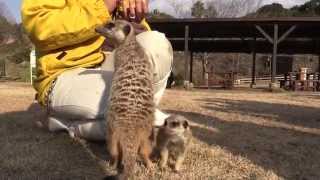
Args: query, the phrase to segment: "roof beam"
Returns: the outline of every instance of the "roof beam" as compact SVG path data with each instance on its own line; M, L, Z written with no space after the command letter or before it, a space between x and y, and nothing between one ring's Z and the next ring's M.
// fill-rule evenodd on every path
M274 42L273 38L271 38L269 34L265 32L261 26L257 25L255 25L256 29L258 29L258 30L272 45Z
M284 39L285 41L285 38L289 36L296 28L298 26L295 25L293 26L289 29L281 36L277 42L278 44L282 42Z

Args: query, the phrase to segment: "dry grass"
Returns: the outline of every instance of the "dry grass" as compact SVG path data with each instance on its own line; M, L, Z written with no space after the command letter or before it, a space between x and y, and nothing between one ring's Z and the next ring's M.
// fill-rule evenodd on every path
M240 90L228 91L210 90L194 91L168 90L162 102L161 107L171 113L178 113L186 116L191 120L194 139L181 173L177 174L168 169L161 171L156 167L152 172L146 172L142 166L136 167L137 179L237 179L265 179L316 180L320 178L320 94L310 93L272 93L260 91L248 91ZM43 112L38 106L33 104L34 92L30 86L12 83L6 84L0 83L0 179L48 179L101 179L104 175L104 171L99 168L98 164L80 144L72 140L64 133L50 133L35 127L34 121L43 117ZM104 150L104 144L90 143L88 150L93 151L99 158L106 158ZM110 169L107 165L106 170Z

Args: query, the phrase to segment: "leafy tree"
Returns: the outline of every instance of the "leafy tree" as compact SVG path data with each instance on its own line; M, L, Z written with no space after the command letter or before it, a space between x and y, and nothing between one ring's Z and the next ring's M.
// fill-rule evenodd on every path
M196 1L193 5L191 9L191 14L192 16L197 18L201 18L205 16L206 10L204 7L204 3L201 1Z
M208 18L217 17L218 14L216 9L212 3L210 5L210 3L206 5L207 7L206 9L205 6L203 2L201 1L196 1L193 5L191 9L191 15L196 18Z
M300 6L294 6L292 9L291 7L292 15L295 16L320 16L320 0L311 0Z

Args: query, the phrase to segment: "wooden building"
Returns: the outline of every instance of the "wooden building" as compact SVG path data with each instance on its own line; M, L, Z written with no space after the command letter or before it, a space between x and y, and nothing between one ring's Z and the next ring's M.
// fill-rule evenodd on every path
M241 53L252 53L252 84L255 84L255 79L256 73L255 69L256 53L267 54L272 54L271 64L271 83L276 83L276 78L277 63L283 70L285 65L277 62L278 54L311 54L320 55L320 18L316 17L297 17L293 18L223 18L201 19L165 19L149 20L152 29L165 33L173 45L174 51L185 51L185 80L192 81L193 52ZM319 58L319 68L320 66L320 56Z

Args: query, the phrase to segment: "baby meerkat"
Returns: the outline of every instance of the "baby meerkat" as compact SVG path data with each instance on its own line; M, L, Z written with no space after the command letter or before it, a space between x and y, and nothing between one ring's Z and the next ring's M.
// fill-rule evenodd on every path
M178 115L172 115L166 119L164 124L159 130L157 136L157 149L160 153L160 167L163 168L166 166L168 159L169 155L173 156L173 157L176 161L174 167L175 172L180 170L186 154L192 135L189 125L188 121L185 117Z
M115 179L129 179L133 176L133 172L138 153L141 155L145 164L148 168L153 165L149 157L152 151L150 139L154 120L154 112L155 106L153 100L153 90L152 86L153 76L153 71L152 66L144 50L139 44L136 39L132 25L128 22L123 20L117 20L102 27L96 28L97 32L106 37L107 42L111 43L116 48L114 56L115 60L115 70L113 76L111 90L111 94L109 98L109 104L106 117L107 125L106 137L108 149L113 163L117 166L120 173Z

